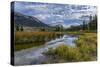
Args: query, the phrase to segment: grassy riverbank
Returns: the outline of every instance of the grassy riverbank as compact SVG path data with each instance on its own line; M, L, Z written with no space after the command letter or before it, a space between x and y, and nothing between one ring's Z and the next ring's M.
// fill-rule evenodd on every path
M96 33L85 33L81 35L80 35L78 39L76 41L75 39L76 47L70 47L66 46L63 44L62 44L55 49L50 48L45 54L44 52L45 55L49 57L48 61L44 62L45 63L54 63L69 62L74 62L78 61L76 62L81 61L93 61L97 60L97 37Z
M33 47L37 47L42 45L46 42L52 40L50 39L55 39L56 37L60 38L58 37L62 36L62 33L58 32L15 32L15 40L14 38L15 51L19 51L20 50L29 48Z

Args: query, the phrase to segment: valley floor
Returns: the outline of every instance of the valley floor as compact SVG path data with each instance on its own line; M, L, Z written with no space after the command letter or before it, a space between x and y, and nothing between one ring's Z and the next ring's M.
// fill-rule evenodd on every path
M45 42L55 38L58 37L62 36L63 34L67 34L72 36L74 35L78 35L79 37L75 40L74 41L75 45L76 43L76 47L72 47L66 46L63 44L59 44L59 46L57 46L54 50L53 48L49 48L48 51L44 52L43 51L43 55L44 55L49 58L45 61L40 62L43 63L58 63L71 62L86 61L96 61L97 59L97 33L94 33L90 32L92 33L87 32L89 33L83 32L85 33L72 32L64 33L66 32L60 33L62 32L30 32L32 33L28 32L16 32L15 35L15 54L16 60L15 58L16 64L21 60L16 56L23 55L18 53L23 53L24 57L26 56L31 57L29 56L37 57L34 55L40 55L36 53L39 53L37 52L39 51L35 52L35 49L39 50L40 50L41 53L41 50L42 49L37 49L44 46L44 47L46 46L42 44L42 42ZM28 48L32 49L31 53L33 54L29 55L31 54L28 55L29 52L30 54L30 51L27 53L27 49L30 49ZM29 64L32 60L33 63L33 59L32 58L29 60L30 62L25 62L25 64L27 63ZM41 44L35 45L35 43L34 42L37 42ZM24 54L26 50L27 55L24 55ZM34 62L36 62L35 59ZM32 39L33 37L33 41ZM37 39L34 39L35 38ZM19 41L20 40L22 41ZM32 41L29 41L30 40ZM25 45L26 44L28 45Z

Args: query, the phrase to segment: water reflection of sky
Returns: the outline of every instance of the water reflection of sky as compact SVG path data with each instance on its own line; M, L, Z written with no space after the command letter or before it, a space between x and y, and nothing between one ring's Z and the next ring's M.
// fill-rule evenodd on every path
M55 46L59 45L60 44L67 45L68 46L75 47L75 45L74 40L78 37L75 37L67 35L63 35L63 37L61 38L57 38L54 40L52 40L46 43L48 45ZM52 45L52 44L53 44L54 45Z
M75 41L76 37L75 37L71 38L65 38L64 43L66 45L70 46L75 47L74 39Z
M58 46L62 44L65 44L66 46L71 46L74 47L75 45L73 41L78 37L68 36L68 35L64 35L62 38L56 38L56 39L50 41L49 42L45 43L45 45L43 45L35 49L34 48L25 49L26 50L18 51L18 52L15 52L15 65L26 65L31 63L32 64L40 63L45 60L45 56L43 55L43 52L46 52L48 50L48 48L50 48L53 47L55 49ZM41 57L43 57L41 58ZM49 43L49 44L48 44ZM44 57L44 58L43 58Z

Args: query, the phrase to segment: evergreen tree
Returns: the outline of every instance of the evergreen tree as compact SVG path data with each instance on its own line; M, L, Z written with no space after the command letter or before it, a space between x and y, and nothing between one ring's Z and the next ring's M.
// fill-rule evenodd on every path
M86 23L84 19L83 23L82 28L83 26L83 30L86 30Z
M91 25L92 20L92 16L90 15L88 26L88 30L92 30L91 29L92 23Z
M20 29L22 32L24 30L22 25Z
M16 31L19 31L19 26L17 24L16 29Z

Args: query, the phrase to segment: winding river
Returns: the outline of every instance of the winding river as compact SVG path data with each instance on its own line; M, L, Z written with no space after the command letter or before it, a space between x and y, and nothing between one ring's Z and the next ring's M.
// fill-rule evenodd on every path
M46 61L47 57L43 55L43 52L47 51L49 47L50 49L51 47L54 48L62 44L66 45L67 46L75 47L75 43L73 41L78 37L69 35L63 35L62 37L58 38L56 38L47 42L43 45L38 47L39 48L34 48L34 47L26 49L20 51L16 51L15 54L15 58L14 56L15 61L15 65L25 65L36 64L40 64L44 61Z

